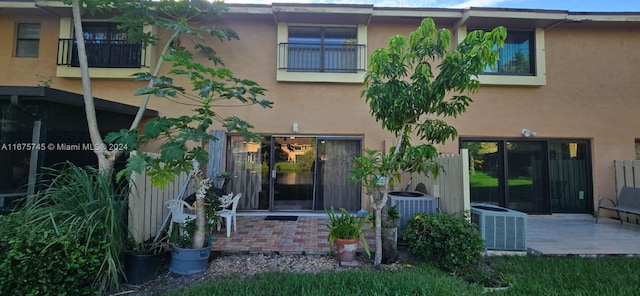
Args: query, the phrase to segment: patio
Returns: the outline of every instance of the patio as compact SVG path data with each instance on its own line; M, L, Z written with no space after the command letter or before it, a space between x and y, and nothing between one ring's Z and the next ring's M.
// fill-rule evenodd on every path
M561 214L546 216L528 216L527 227L527 245L529 253L544 255L583 255L587 256L608 255L640 255L640 225L629 223L620 224L618 220L606 218L601 218L599 224L595 224L595 219L589 215L577 215ZM265 220L266 214L259 214L239 213L237 218L238 228L227 239L224 228L214 234L214 244L211 251L226 253L266 253L271 252L305 254L326 254L329 249L326 227L327 218L323 215L299 215L297 221ZM375 249L374 231L366 226L366 238L371 250ZM286 213L280 215L297 215L294 213Z
M531 253L546 255L581 255L586 256L609 255L640 255L640 225L626 222L622 224L617 220L606 218L600 218L599 223L595 225L595 218L590 215L559 214L548 216L529 216L527 227L527 245Z

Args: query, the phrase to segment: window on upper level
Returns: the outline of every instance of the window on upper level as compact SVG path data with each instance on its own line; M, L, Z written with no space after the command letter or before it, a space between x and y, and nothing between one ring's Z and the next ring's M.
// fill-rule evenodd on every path
M119 29L115 23L103 22L83 22L85 45L89 67L104 68L139 68L144 66L145 56L146 51L141 43L133 43L129 42L127 32ZM78 53L75 38L59 39L59 53L58 65L66 65L74 67L79 67Z
M17 26L16 50L15 57L38 57L39 53L40 31L40 24L36 23L18 23Z
M508 31L504 46L499 51L499 62L493 67L487 67L485 74L514 75L525 75L532 76L536 74L535 59L535 34L531 31Z
M508 30L506 39L503 48L499 49L499 62L493 67L487 67L486 71L478 76L480 83L487 85L509 85L532 86L539 86L546 85L545 31L541 28L536 28L528 29L525 28L517 30ZM461 26L456 30L458 42L462 42L466 36L467 32L473 30L465 26Z
M357 27L318 27L290 26L288 32L288 43L280 44L280 69L285 69L290 72L318 72L341 73L355 73L359 70L364 70L363 62L361 60L365 54L365 46L357 43Z
M353 25L327 25L305 24L292 24L281 22L278 26L277 81L306 82L362 83L366 69L367 57L367 26L363 24Z

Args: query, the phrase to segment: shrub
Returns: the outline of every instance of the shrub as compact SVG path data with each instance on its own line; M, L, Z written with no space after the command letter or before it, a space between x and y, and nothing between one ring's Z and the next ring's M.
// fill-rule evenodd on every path
M433 264L446 271L458 274L470 269L476 267L482 257L484 249L483 242L476 227L468 220L462 218L458 215L452 214L439 213L433 214L422 213L416 215L408 221L407 225L403 233L403 237L412 253L420 258L425 259Z
M28 198L23 212L25 216L23 224L29 229L40 229L48 241L47 249L56 248L64 249L69 257L83 254L88 261L99 260L85 264L97 264L97 269L87 269L82 272L90 272L93 277L90 283L94 293L105 294L119 290L123 270L120 258L125 248L127 236L126 225L127 186L115 183L111 174L90 167L82 168L68 163L60 170L47 169L47 173L52 175L53 179L43 178L42 190L37 194ZM61 265L67 259L69 265L82 265L86 262L75 262L76 258L68 258L63 254L59 254L58 259L52 256L50 260L61 260ZM63 270L76 267L63 265ZM48 260L50 256L42 256L41 260ZM98 251L103 252L95 257L92 255ZM31 238L38 242L40 237Z
M77 231L65 228L58 229L58 233L53 229L28 227L23 223L24 219L22 212L18 212L7 216L0 216L0 247L5 254L0 261L0 295L90 295L95 293L95 285L96 275L100 269L104 257L109 248L109 243L94 236L89 243L84 238L76 236Z

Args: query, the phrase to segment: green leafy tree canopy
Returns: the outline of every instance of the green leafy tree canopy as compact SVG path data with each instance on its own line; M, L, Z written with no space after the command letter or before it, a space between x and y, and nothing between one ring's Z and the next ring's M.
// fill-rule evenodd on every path
M456 117L462 114L473 100L468 95L477 91L480 85L478 77L489 66L496 65L499 57L497 49L502 47L507 34L505 27L498 27L488 32L477 30L468 33L465 39L454 48L451 48L451 32L447 29L437 29L433 20L428 18L423 20L418 28L408 36L398 35L391 37L386 47L375 50L370 57L369 68L365 76L365 87L361 95L369 105L371 114L384 129L393 133L397 138L396 144L387 155L375 150L365 150L365 155L357 158L351 173L351 180L361 181L376 213L376 247L381 246L380 237L380 224L381 211L387 200L387 193L394 180L400 179L400 172L417 172L437 174L440 168L433 160L438 154L435 144L442 144L449 139L454 139L457 135L456 129L445 121L445 117ZM381 259L381 248L376 251L375 265L379 266ZM384 194L380 195L374 192L380 187L384 187ZM411 144L413 135L419 139L418 144Z

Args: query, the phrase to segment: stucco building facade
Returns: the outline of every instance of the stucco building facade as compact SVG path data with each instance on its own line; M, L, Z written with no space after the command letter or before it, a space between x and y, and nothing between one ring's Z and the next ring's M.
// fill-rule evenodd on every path
M270 5L230 5L219 26L233 28L241 39L228 42L209 40L227 66L238 77L254 80L268 90L266 97L275 103L271 110L254 107L225 110L249 121L265 139L262 143L247 143L231 134L226 137L225 169L238 177L230 183L230 190L246 192L240 206L242 210L295 211L321 211L329 205L356 210L367 207L368 202L348 179L348 170L354 156L360 155L364 148L387 149L394 139L370 116L368 106L360 97L369 54L377 48L385 46L390 36L413 32L423 18L433 18L437 26L451 30L455 40L460 40L470 30L506 26L510 38L502 52L498 70L480 76L481 85L466 113L448 122L458 129L459 138L438 148L444 153L456 153L462 148L469 148L472 160L471 201L489 202L536 214L561 213L592 213L599 194L615 195L613 161L636 159L640 121L640 84L638 80L640 65L640 12L608 13L587 13L564 11L485 8L453 9L376 7L369 5L324 5L274 4ZM0 5L0 34L6 37L0 46L0 86L36 86L44 82L52 88L74 93L82 93L78 68L64 46L73 42L70 8L57 1L3 1ZM136 48L141 54L124 66L92 67L93 94L108 101L137 106L142 98L133 95L136 89L147 84L133 81L129 75L138 71L151 71L155 65L160 47ZM190 112L190 108L155 98L148 107L163 116L173 116ZM93 16L82 20L98 32L110 30L106 16ZM2 94L3 112L11 112L7 94ZM145 28L166 39L167 33L152 27ZM166 73L169 66L165 64L160 72Z

